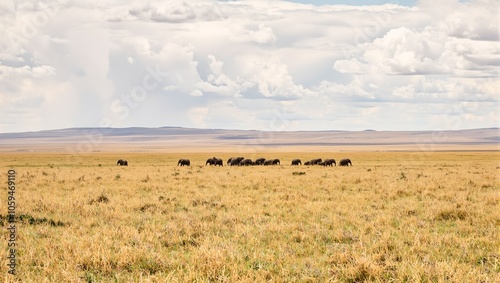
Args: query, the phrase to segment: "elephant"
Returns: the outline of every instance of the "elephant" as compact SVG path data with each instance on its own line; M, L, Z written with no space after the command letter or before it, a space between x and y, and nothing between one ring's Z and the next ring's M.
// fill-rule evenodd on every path
M214 157L207 159L206 164L207 166L207 164L217 166L217 165L219 166L223 166L223 162L222 159Z
M323 163L324 163L324 166L332 166L332 168L334 164L336 167L336 163L335 159L325 159Z
M339 166L347 166L351 165L352 167L352 163L350 159L343 159L339 161Z
M124 166L128 166L128 164L127 160L120 159L117 161L117 165Z
M280 165L280 160L278 159L268 159L270 160L266 160L264 163L265 166L272 165Z
M265 161L265 158L259 158L255 160L255 165L263 165Z
M311 160L311 165L319 165L317 164L321 162L324 161L320 158L315 159Z
M263 163L264 166L273 165L273 160L269 159L270 160L265 160L264 165Z
M311 161L308 161L304 162L304 165L308 166L311 165Z
M294 159L293 161L292 159L291 165L302 165L302 163L300 159Z
M315 165L326 166L325 163L326 162L321 161L323 162L319 162Z
M231 166L238 166L243 159L244 161L244 157L233 157L235 158L231 158L231 160L229 164Z
M240 161L239 166L248 166L256 164L250 159L242 159L244 160Z
M177 166L190 166L190 160L188 159L179 159Z

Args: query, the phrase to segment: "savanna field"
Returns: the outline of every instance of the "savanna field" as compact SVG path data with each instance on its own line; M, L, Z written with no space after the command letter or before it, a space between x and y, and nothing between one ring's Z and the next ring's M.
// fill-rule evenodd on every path
M5 185L9 168L16 171L16 224L17 276L8 275L7 186L2 186L1 211L3 262L0 266L2 282L500 282L500 152L337 152L325 153L297 152L293 153L269 152L245 157L280 158L281 166L222 167L204 166L208 157L217 156L226 161L229 157L244 155L236 153L96 153L87 155L0 153L0 166ZM352 159L353 167L290 166L291 159L333 158L337 160L346 157ZM191 166L176 166L179 158L190 158ZM121 158L127 159L130 166L117 166L116 161Z

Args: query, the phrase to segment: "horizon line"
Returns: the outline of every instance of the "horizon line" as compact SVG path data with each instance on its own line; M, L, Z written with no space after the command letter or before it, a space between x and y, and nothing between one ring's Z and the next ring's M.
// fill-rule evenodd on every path
M0 135L9 134L13 134L34 133L55 131L70 130L81 130L90 129L97 130L101 129L112 130L139 129L163 129L168 128L200 130L212 130L235 131L240 131L273 132L434 132L457 131L485 130L500 130L500 127L490 127L474 128L452 129L445 129L423 130L378 130L374 129L356 130L331 129L317 130L271 130L249 129L221 128L200 128L194 127L172 126L161 126L157 127L139 126L132 126L128 127L79 127L59 128L39 130L26 131L12 132L0 132Z

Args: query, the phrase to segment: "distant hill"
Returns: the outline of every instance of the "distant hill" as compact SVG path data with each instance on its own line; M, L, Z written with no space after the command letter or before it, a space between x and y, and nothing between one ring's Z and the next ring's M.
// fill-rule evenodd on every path
M45 151L68 152L72 150L77 151L112 151L116 150L139 151L211 150L216 149L226 151L254 149L263 150L269 149L290 150L318 149L345 150L419 150L423 151L444 150L500 150L500 128L477 129L446 131L376 131L372 130L358 131L287 131L277 132L246 130L203 129L172 127L148 128L136 127L131 128L75 128L17 133L6 133L0 134L0 151Z

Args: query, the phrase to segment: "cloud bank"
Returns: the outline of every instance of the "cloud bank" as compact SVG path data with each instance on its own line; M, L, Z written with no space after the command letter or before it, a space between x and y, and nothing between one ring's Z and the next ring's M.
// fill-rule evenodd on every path
M64 0L4 2L0 6L0 133L74 127L184 126L190 127L270 130L360 130L367 129L390 130L429 130L500 127L500 7L495 0L479 0L462 3L457 1L420 1L414 6L391 4L370 6L316 5L277 1L214 1L210 0L157 2L149 1L122 2L113 0L92 3Z

